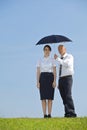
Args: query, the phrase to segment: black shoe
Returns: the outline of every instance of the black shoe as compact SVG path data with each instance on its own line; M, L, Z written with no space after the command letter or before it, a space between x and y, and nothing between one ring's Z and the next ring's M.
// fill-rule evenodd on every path
M77 117L77 116L74 112L73 114L72 112L71 117Z
M68 113L67 115L66 113L64 117L71 117L72 118L73 117L74 118L78 116L74 113Z
M48 118L51 118L51 116L52 115L48 114Z
M47 118L49 116L45 115L44 114L44 118Z
M65 114L64 117L71 117L71 115L69 114Z

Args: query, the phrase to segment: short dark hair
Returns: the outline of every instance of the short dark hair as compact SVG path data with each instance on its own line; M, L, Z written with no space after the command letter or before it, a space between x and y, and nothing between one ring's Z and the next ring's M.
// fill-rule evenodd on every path
M49 45L45 45L43 49L44 51L46 47L49 48L50 52L52 50L50 46Z

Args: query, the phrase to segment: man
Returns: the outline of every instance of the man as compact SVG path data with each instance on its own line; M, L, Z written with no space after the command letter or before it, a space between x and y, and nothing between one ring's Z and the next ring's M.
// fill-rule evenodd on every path
M72 91L71 93L72 89L72 86L73 80L72 76L74 72L73 67L73 56L71 54L67 54L66 51L66 47L65 49L64 45L59 45L58 50L61 56L61 58L57 57L59 56L55 54L54 57L55 60L56 58L56 62L57 60L60 66L59 69L60 67L59 72L59 84L58 86L61 97L63 101L65 111L65 115L63 116L68 117L74 117L78 116L76 115L73 101L72 96Z

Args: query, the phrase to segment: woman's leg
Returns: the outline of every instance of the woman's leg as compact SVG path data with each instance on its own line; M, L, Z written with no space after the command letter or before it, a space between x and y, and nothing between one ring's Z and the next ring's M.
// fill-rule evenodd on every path
M46 100L42 100L42 104L43 114L46 115L46 109L47 105L46 104Z
M48 100L48 116L51 116L52 108L52 100Z

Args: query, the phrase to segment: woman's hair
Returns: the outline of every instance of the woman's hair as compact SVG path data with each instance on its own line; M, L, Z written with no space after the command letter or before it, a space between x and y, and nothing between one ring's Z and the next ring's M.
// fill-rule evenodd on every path
M50 49L48 50L51 51L52 50L50 46L49 45L45 45L43 49L44 51L46 47Z

